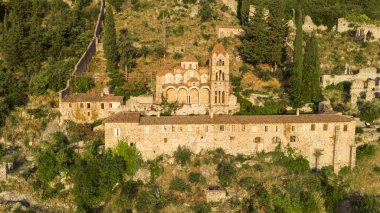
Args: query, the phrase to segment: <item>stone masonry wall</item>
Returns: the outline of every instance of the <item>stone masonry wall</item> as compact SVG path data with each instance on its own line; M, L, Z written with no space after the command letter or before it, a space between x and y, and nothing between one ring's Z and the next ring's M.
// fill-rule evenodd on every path
M355 137L355 121L344 123L327 123L328 129L323 131L324 123L316 123L314 132L311 128L312 123L292 124L292 123L236 125L238 124L224 125L198 124L199 125L140 125L137 123L105 123L105 144L106 148L110 148L115 147L119 139L125 139L140 150L144 159L152 159L162 154L171 154L177 150L178 146L187 146L192 152L199 153L202 149L209 150L213 150L217 148L223 148L227 153L235 155L239 153L246 154L253 154L263 151L267 152L272 151L280 144L283 147L289 144L292 147L297 149L310 163L311 167L316 167L320 168L324 166L333 165L336 172L342 167L347 166L354 167L355 161L356 150L354 141ZM315 154L317 150L322 151L317 163ZM118 131L119 136L116 136L116 131ZM290 141L295 138L295 142Z

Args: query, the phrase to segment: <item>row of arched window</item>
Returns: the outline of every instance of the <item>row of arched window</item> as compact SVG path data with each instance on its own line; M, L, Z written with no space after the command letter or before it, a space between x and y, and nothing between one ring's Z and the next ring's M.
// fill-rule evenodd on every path
M215 91L215 98L214 96L215 100L215 104L224 104L225 102L225 92L223 91Z
M220 69L216 74L216 80L219 81L224 81L225 80L225 76L224 71L223 73Z
M224 66L225 64L224 60L220 59L219 59L216 64L218 66Z
M264 142L263 138L259 137L255 137L254 140L255 143L262 143ZM273 137L272 140L273 143L281 143L281 138L277 137ZM290 136L290 142L296 142L297 140L296 136Z

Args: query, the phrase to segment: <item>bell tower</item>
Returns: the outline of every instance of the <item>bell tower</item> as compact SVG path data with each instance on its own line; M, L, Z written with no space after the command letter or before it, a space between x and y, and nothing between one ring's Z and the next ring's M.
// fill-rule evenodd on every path
M210 101L211 111L216 114L228 114L229 99L230 91L230 84L229 61L229 56L222 44L217 44L213 49L210 55L209 65L210 73L210 83L211 81L210 90L211 88Z

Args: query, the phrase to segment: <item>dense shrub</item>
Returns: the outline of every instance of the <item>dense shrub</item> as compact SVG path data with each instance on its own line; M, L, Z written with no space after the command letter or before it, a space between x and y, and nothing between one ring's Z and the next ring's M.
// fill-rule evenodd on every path
M364 195L364 196L358 199L353 200L350 202L353 208L352 212L361 213L379 213L380 211L380 203L376 197L372 195Z
M356 155L357 159L361 159L367 156L371 156L375 155L376 151L376 146L374 145L369 144L366 144L362 145L358 147L357 148Z
M161 176L164 171L164 167L161 164L161 162L163 159L161 155L159 158L158 156L155 160L151 161L148 161L149 165L149 169L151 174L151 181L154 182L157 178Z
M253 188L254 188L257 183L253 177L247 176L249 177L245 177L241 179L240 178L239 185L239 186L247 190L249 190Z
M73 78L71 82L72 82L72 89L74 93L85 93L87 92L95 86L94 80L92 78L84 76L80 76Z
M268 71L267 71L257 68L255 71L255 75L259 78L264 81L270 81L272 78L272 76L270 72Z
M149 92L149 88L146 86L148 85L143 82L139 82L135 81L137 82L130 82L121 87L116 88L114 92L115 95L124 96L126 101L132 96L136 97L147 93Z
M189 163L190 163L191 159L191 154L192 154L190 150L185 147L178 146L177 151L174 152L174 156L176 163L181 164L183 166Z
M194 183L206 183L206 180L204 176L200 173L190 172L188 176L188 178L189 182Z
M380 174L380 167L379 166L375 166L373 169L374 172Z
M135 146L129 146L127 142L125 141L119 141L114 151L116 155L121 157L124 159L126 167L126 173L131 176L132 176L137 172L140 167L142 160L141 153L137 150Z
M362 121L370 122L371 123L380 118L380 101L378 100L372 100L374 101L366 102L360 106L359 107L360 114L359 116Z
M170 183L170 190L174 190L176 191L183 192L187 191L189 192L191 191L191 187L187 184L186 183L185 181L179 178L177 178L173 179Z
M235 165L231 163L222 161L222 162L218 164L217 169L217 174L221 185L225 187L230 185L235 178L237 171Z
M359 127L356 127L355 129L355 133L358 134L363 134L364 132L363 128Z
M214 12L208 0L203 0L200 2L201 6L201 7L199 11L199 15L201 18L201 22L211 21L214 17Z
M183 58L183 55L180 53L176 53L178 52L174 53L173 58L177 60Z
M137 212L142 213L150 212L154 212L156 200L154 196L151 192L143 191L139 193L136 203L136 206Z
M103 154L97 154L93 157L79 159L70 173L74 186L72 192L75 198L75 202L79 211L92 211L93 208L97 206L107 198L111 193L116 184L122 182L122 175L125 170L125 165L124 161L121 157L115 156L110 152L108 151Z

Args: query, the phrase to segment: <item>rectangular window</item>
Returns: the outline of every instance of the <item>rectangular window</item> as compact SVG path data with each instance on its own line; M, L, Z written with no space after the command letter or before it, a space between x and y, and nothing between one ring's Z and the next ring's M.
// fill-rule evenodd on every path
M347 132L348 128L348 125L344 125L343 130L343 131Z
M90 112L88 112L87 115L90 116Z
M225 126L224 125L220 125L220 131L224 131Z
M168 139L166 138L164 138L164 143L167 143L168 141Z
M295 130L295 126L292 126L291 128L294 133Z
M91 108L91 107L90 103L87 103L87 108Z
M235 140L235 137L234 136L230 136L230 140Z
M114 131L114 135L115 137L119 137L120 135L120 129L119 128L115 128Z
M323 126L323 130L326 131L328 130L328 124L324 124Z
M172 126L172 132L175 132L175 126Z
M231 125L231 128L232 132L235 132L235 125Z
M70 102L69 105L70 109L72 106Z
M208 132L208 125L206 125L205 128L205 132Z
M245 125L242 125L242 132L246 131L245 130Z
M257 132L257 127L255 126L252 127L252 132Z
M277 125L276 127L276 131L277 133L279 129Z
M101 109L104 109L104 103L101 103Z
M265 132L268 132L268 128L269 130L268 126L265 126Z
M133 147L134 145L134 143L130 143L130 146Z
M311 131L315 131L316 126L314 125L316 124L311 124Z
M112 103L110 103L109 106L109 108L112 108Z
M290 142L296 142L296 136L290 136Z
M183 130L182 126L180 126L179 129L180 132L184 131Z
M80 108L83 108L84 107L83 103L80 103Z

